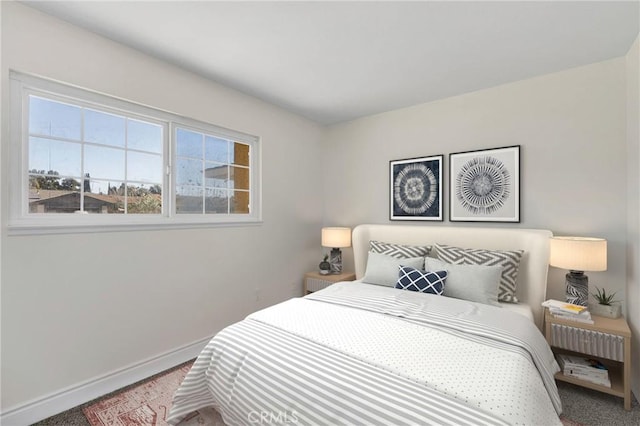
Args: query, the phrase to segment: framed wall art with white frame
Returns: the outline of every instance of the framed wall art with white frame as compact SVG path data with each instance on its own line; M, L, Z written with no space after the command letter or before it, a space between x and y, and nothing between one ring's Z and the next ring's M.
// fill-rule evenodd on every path
M449 208L450 221L473 222L520 222L520 145L455 153L449 154L450 179Z
M390 220L410 220L443 221L442 185L443 169L443 155L436 155L427 157L390 161Z

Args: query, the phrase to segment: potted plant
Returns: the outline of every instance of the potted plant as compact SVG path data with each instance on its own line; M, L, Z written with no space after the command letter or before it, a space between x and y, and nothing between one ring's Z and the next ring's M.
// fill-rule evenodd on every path
M589 308L592 314L609 318L617 318L621 316L621 306L619 302L614 299L616 292L607 294L605 288L600 289L596 287L597 293L591 293L593 297L597 300L598 304L590 304Z
M320 274L324 275L329 274L330 270L330 264L328 261L328 254L325 254L325 255L322 262L319 263Z

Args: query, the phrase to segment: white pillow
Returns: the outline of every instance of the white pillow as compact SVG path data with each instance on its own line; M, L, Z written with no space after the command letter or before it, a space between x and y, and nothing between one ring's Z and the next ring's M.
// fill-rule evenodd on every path
M474 265L456 265L446 263L434 258L427 257L425 260L425 270L430 271L437 271L446 270L448 273L443 295L448 297L452 297L481 303L496 306L500 306L498 302L498 289L502 274L502 267L498 265L494 266Z
M424 257L408 258L400 259L369 251L365 275L361 280L366 283L394 287L398 279L400 266L408 266L417 269L423 269Z

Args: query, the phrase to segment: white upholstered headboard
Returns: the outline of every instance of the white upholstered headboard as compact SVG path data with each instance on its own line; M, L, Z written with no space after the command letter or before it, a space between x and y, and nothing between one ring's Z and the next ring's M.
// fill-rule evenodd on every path
M422 225L423 226L363 224L354 228L352 238L356 278L362 278L365 272L370 240L411 245L432 245L436 243L451 245L466 248L478 248L502 250L525 250L519 268L516 294L521 303L527 304L531 307L537 327L542 328L543 311L541 305L546 296L549 250L549 239L552 235L551 231L539 229L465 227Z

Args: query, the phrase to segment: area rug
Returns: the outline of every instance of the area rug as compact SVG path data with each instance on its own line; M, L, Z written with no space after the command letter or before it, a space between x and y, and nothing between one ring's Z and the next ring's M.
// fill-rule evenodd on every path
M92 426L164 426L169 425L166 421L174 393L191 367L191 362L178 368L144 382L138 385L114 395L101 400L83 409L84 415ZM223 424L217 412L211 408L194 412L181 422L179 426L206 425Z
M91 426L168 426L166 420L171 406L173 395L179 386L191 367L192 363L187 364L109 397L102 399L95 403L88 406L83 409L84 414ZM197 425L218 426L225 426L219 414L212 408L207 408L202 410L196 411L180 422L178 426L193 426ZM583 426L582 424L568 419L561 415L560 420L564 426Z
M583 424L572 420L567 418L562 415L560 415L560 419L563 425L564 426L584 426Z

